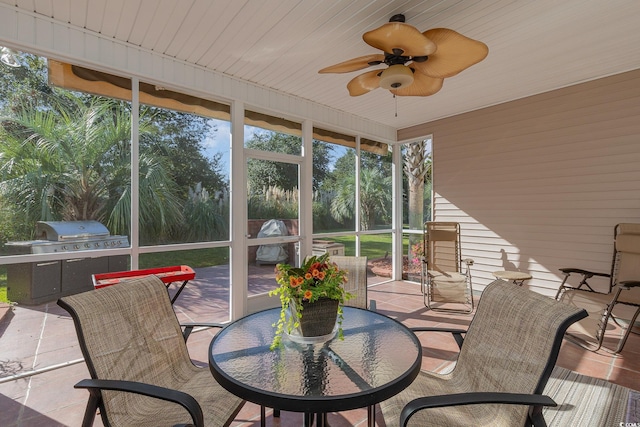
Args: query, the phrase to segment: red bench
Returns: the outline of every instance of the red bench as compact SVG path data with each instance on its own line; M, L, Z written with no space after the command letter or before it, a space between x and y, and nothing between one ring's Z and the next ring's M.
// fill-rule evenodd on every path
M92 275L93 284L96 289L116 284L126 280L149 275L155 275L163 281L168 289L171 284L175 282L182 282L177 291L171 300L172 305L190 280L195 278L195 272L191 267L184 265L180 266L175 266L125 271L105 273L96 274Z

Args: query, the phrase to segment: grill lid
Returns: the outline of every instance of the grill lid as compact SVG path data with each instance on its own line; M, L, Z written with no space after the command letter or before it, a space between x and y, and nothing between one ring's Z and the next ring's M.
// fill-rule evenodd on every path
M101 223L97 221L40 221L36 223L36 238L51 241L62 241L69 240L88 239L109 236L109 230Z

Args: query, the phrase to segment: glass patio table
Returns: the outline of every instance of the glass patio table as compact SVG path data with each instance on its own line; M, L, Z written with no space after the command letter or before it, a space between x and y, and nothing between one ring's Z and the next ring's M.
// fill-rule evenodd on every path
M420 341L408 328L395 320L376 312L344 306L343 341L336 336L325 342L312 342L304 337L283 335L282 346L272 351L270 347L274 334L274 324L280 316L280 308L270 309L252 314L230 323L213 338L209 352L209 365L214 378L228 391L248 401L261 405L261 423L265 422L264 407L305 413L305 423L313 418L312 414L317 414L317 425L322 426L326 421L326 413L368 407L368 426L375 425L375 404L392 397L410 385L419 373L422 355Z

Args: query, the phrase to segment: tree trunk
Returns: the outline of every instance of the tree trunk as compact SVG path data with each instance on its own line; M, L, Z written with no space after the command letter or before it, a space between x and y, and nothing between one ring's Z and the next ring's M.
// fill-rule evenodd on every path
M409 213L408 211L409 229L423 230L424 208L424 184L425 178L430 170L430 164L426 150L426 144L425 140L408 145L404 160L404 171L408 179L408 205ZM413 247L422 241L421 236L414 235L410 235L408 253L410 261L417 256L413 252Z

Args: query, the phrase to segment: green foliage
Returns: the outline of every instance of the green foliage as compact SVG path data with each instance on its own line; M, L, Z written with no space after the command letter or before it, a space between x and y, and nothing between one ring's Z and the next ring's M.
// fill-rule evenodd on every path
M365 230L372 229L378 219L380 219L384 222L388 221L387 217L391 214L388 211L391 201L391 176L385 176L380 169L363 169L360 175L360 188L361 228ZM355 176L352 176L344 181L342 186L338 188L337 193L331 203L331 213L336 220L340 222L353 218L355 211L355 199L356 189Z
M141 116L148 117L147 121L153 130L140 140L141 146L141 151L150 150L161 156L171 159L168 166L177 186L182 192L181 197L186 198L188 189L198 183L208 192L224 191L228 189L228 181L222 171L222 153L215 153L211 159L203 155L204 147L201 141L208 137L213 139L217 129L211 125L211 120L201 116L147 106L141 106Z
M189 196L184 206L184 215L185 219L184 224L186 240L190 242L197 241L209 241L227 239L229 235L228 222L228 204L226 200L216 200L209 195L209 193L199 182L194 189L189 189Z
M247 181L252 191L259 193L262 188L273 187L278 187L286 190L290 190L298 187L298 166L286 163L276 162L262 160L250 159L247 164ZM264 131L256 133L253 136L246 144L247 148L271 152L276 152L285 154L300 155L302 143L301 137L275 132Z
M344 218L342 222L337 221L331 214L331 202L335 196L334 192L316 191L314 193L312 209L313 209L313 228L314 232L327 232L333 230L340 230L344 231L346 229L355 230L354 226L355 222L353 217L349 218Z
M250 159L247 165L247 181L252 189L257 190L263 187L278 187L288 190L298 187L298 166L291 164ZM254 134L246 144L247 148L271 152L295 155L301 155L302 140L300 137L276 132L264 131ZM318 188L329 172L330 152L333 148L328 144L314 139L313 144L313 187Z
M265 219L269 218L290 219L298 219L298 193L297 189L291 190L287 190L274 186L263 188L262 192L256 192L249 190L248 205L248 209L249 219Z

